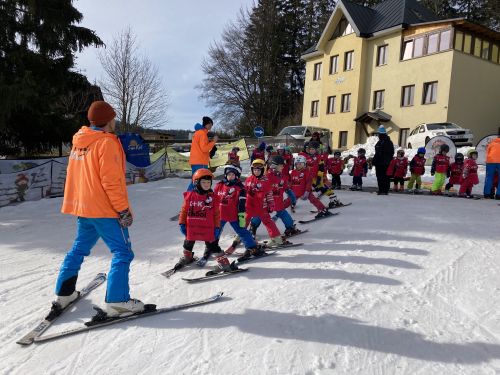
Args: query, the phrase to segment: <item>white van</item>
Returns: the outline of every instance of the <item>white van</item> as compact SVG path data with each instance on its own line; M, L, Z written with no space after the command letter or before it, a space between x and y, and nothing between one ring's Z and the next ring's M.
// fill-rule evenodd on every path
M331 148L331 140L332 132L328 129L319 127L311 126L306 126L298 125L296 126L288 126L282 129L277 136L279 137L288 135L296 139L299 139L307 141L311 138L314 132L319 132L321 135L321 139L323 143L329 145Z

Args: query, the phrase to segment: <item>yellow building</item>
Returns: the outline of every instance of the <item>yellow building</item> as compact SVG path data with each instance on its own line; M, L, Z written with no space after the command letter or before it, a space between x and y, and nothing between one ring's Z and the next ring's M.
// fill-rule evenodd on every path
M360 6L344 0L339 0L317 44L305 52L302 57L306 63L306 72L302 124L330 128L333 133L333 147L346 148L365 141L368 136L374 134L379 124L384 123L392 140L399 145L405 145L409 132L421 123L442 122L453 122L474 132L474 146L482 137L500 132L500 33L461 19L441 20L415 0L387 0L371 8Z

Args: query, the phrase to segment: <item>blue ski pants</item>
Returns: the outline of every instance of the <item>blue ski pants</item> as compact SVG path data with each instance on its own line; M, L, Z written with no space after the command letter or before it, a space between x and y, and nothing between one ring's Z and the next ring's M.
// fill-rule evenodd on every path
M75 290L78 274L85 257L89 255L99 238L102 238L104 242L110 250L113 255L107 281L106 302L125 302L130 299L129 290L129 274L130 264L134 257L127 228L122 228L117 219L109 218L89 218L77 217L77 234L72 248L66 255L60 269L55 291L56 295L70 295Z
M256 248L257 244L250 233L250 231L245 228L241 228L239 224L239 221L231 221L233 222L229 222L229 223L233 229L242 241L243 242L246 249ZM224 227L227 222L225 221L221 221L221 234L222 232Z
M486 166L486 175L484 187L484 195L490 195L493 187L493 182L495 173L496 173L500 174L500 163L487 163ZM497 187L496 188L496 196L500 196L500 179Z

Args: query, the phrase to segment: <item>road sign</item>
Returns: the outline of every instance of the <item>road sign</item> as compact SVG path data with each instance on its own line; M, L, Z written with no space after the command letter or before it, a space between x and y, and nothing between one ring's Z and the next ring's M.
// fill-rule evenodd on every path
M254 135L258 138L260 138L264 136L264 129L262 127L258 126L254 128Z

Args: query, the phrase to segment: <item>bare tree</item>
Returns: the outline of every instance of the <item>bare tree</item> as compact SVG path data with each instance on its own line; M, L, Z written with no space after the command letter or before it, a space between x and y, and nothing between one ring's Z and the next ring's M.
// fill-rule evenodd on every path
M122 131L128 131L134 130L139 127L146 128L152 128L161 126L167 123L166 113L168 105L168 96L157 67L145 56L141 56L137 39L129 26L114 38L109 47L104 51L99 53L99 59L104 70L106 76L99 84L106 99L113 104L117 111L117 116L120 121Z

